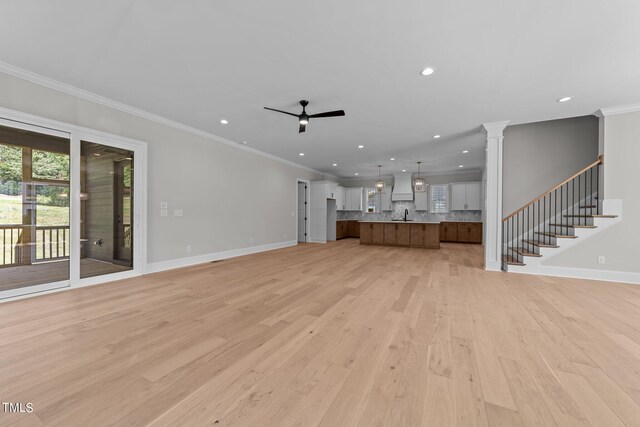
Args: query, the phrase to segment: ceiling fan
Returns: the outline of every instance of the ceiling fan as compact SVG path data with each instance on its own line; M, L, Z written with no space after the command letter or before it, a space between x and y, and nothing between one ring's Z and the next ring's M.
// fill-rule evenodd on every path
M296 114L268 107L264 107L265 109L278 112L296 117L298 118L299 122L299 133L305 132L306 126L311 118L320 118L331 117L344 116L345 114L344 110L339 110L321 113L309 115L306 112L306 106L310 103L306 100L299 101L299 102L303 109L301 114Z

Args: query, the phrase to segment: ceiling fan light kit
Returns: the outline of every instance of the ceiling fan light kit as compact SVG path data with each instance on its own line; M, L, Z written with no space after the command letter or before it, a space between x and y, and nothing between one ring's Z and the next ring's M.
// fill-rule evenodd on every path
M296 114L285 111L272 108L268 107L264 107L265 109L297 117L299 122L299 133L302 133L306 131L306 126L309 122L311 118L320 118L333 117L344 116L345 112L342 110L338 110L321 113L316 114L308 115L306 111L306 106L310 103L306 100L300 100L299 102L303 109L301 114Z

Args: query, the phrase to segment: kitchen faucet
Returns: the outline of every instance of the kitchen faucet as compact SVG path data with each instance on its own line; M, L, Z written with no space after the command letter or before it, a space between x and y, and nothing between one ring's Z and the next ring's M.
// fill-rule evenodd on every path
M408 209L405 209L404 216L404 222L406 222L407 221L407 217L409 213Z

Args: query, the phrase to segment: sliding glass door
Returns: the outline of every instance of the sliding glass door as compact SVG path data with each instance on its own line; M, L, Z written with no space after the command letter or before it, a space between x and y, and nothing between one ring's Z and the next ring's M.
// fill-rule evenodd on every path
M132 254L134 225L133 216L133 151L82 140L81 145L81 195L81 244L80 277L85 278L120 272L134 269Z
M22 125L21 128L0 125L0 292L46 284L57 286L67 286L70 275L69 259L70 253L70 138L64 133Z
M65 287L77 287L141 274L144 266L144 224L138 223L144 216L144 176L146 143L37 118L28 124L21 113L15 113L19 120L0 115L0 299ZM0 113L11 116L12 112L0 108Z

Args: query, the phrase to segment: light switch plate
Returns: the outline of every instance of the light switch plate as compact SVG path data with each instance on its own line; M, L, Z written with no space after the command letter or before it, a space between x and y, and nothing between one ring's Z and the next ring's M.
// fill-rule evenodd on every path
M168 210L166 209L161 209L160 212L160 216L163 217L167 217L168 215Z
M168 209L168 202L160 202L160 209Z

